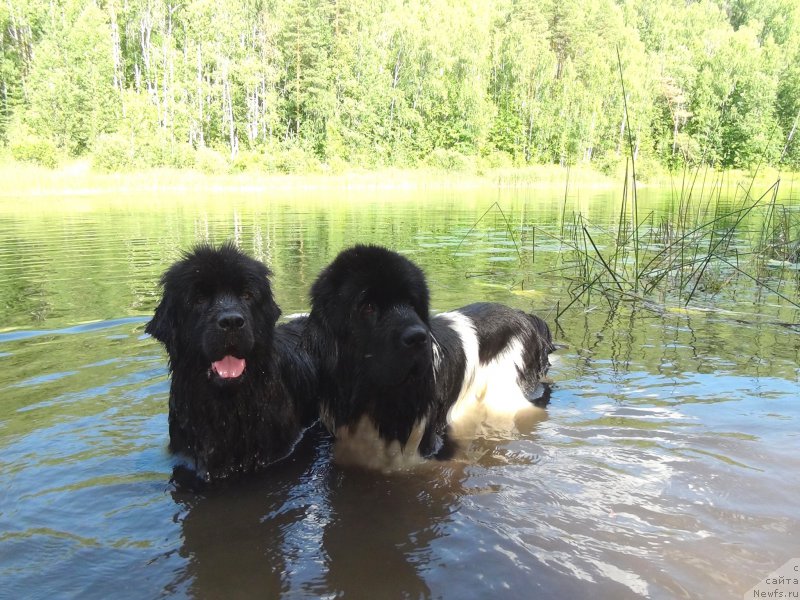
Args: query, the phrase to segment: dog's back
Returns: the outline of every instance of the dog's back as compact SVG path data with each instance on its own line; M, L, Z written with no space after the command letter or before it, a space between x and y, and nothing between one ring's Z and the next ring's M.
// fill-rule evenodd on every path
M530 414L541 409L534 405L541 381L549 366L549 355L554 349L549 328L541 318L498 303L476 303L433 317L431 325L442 359L437 366L437 384L441 379L439 414L443 415L450 431L459 437L470 437L482 426L501 429L513 428L520 417L529 420Z

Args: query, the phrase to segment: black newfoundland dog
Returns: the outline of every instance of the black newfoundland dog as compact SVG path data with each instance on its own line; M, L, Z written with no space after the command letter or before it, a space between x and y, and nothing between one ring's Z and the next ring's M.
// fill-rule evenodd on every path
M304 429L317 418L316 370L308 355L301 351L299 344L304 318L276 327L280 311L273 298L267 267L242 253L231 244L218 247L199 246L171 266L162 276L163 297L145 331L161 342L167 350L171 375L169 403L170 450L187 455L194 463L198 476L210 480L251 472L288 454Z
M320 374L321 418L336 438L334 451L338 461L385 469L402 467L434 455L442 456L453 448L444 441L469 434L479 425L512 426L522 413L539 410L532 403L534 392L549 366L548 354L554 350L549 329L541 318L496 303L477 303L449 312L429 317L429 295L424 274L414 263L394 252L378 246L356 246L340 253L320 274L311 291L312 306L303 343L317 359Z

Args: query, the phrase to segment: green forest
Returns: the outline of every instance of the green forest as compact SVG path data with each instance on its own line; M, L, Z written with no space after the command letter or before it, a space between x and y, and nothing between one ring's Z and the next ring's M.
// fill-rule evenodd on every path
M800 168L798 117L800 113L800 1L791 0L307 0L6 0L0 7L0 143L6 156L51 167L73 157L89 157L96 169L112 171L158 167L195 168L209 172L243 171L310 172L349 168L426 167L461 170L546 164L584 165L612 173L633 153L639 165L669 168L705 164L720 168L751 168L760 164L789 169Z

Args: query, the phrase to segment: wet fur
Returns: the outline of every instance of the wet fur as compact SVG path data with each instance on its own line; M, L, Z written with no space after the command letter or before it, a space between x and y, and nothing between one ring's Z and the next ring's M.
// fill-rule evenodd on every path
M270 273L266 266L227 244L218 248L199 246L171 266L162 276L163 296L145 331L161 342L167 350L171 375L168 418L171 451L187 455L195 464L198 474L209 480L252 472L288 454L306 427L316 419L316 370L308 355L299 350L299 344L304 318L276 327L280 311L274 300L268 277ZM211 371L210 364L228 354L247 359L245 371L236 381L222 380ZM233 332L223 331L217 325L221 311L231 311L242 316L244 324Z
M481 419L504 414L512 419L515 412L528 405L539 382L549 366L548 355L553 349L549 328L540 318L499 304L479 303L431 317L429 313L429 293L423 272L413 263L395 252L377 246L356 246L342 252L319 276L311 290L312 308L303 342L320 363L322 420L337 439L335 449L338 458L368 466L389 467L411 464L420 458L448 452L443 442L449 427L478 410ZM419 326L427 332L426 344L408 349L399 340ZM501 374L507 381L488 381Z

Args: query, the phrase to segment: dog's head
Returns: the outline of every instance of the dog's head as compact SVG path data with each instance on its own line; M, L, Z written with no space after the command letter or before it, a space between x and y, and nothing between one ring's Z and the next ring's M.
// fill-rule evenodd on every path
M432 356L431 338L428 324L429 294L424 275L419 268L403 256L381 247L359 245L343 251L334 260L320 275L312 287L311 294L312 305L311 318L323 328L335 341L338 355L368 380L372 387L389 387L401 385L411 377L423 375L430 371ZM343 373L343 376L352 377L356 373Z
M269 356L275 324L281 312L274 300L268 277L270 273L265 265L245 255L231 244L225 244L218 248L202 245L197 247L171 266L162 277L163 295L152 320L147 325L145 331L164 344L169 355L171 368L175 371L179 367L191 373L206 375L216 385L235 385L246 377L248 368L259 368L253 362Z

